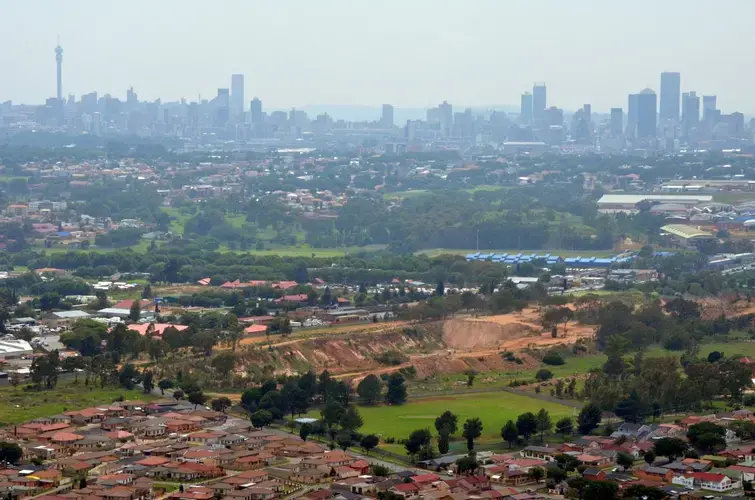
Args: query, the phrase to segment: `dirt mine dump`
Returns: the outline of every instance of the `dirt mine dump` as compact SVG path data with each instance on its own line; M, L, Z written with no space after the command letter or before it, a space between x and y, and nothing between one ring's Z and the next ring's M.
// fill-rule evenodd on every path
M462 319L455 319L446 321L443 327L443 340L451 348L470 350L483 350L487 349L504 350L515 350L531 347L537 348L557 344L572 343L581 338L592 337L594 330L593 326L568 323L565 334L563 324L558 325L558 338L553 338L549 329L544 329L540 321L540 314L535 308L528 308L519 313Z
M540 322L540 313L534 309L527 309L520 313L476 318L457 318L440 322L416 325L405 324L386 329L387 323L378 330L347 332L300 339L292 338L269 347L265 344L247 345L237 370L241 373L257 370L264 367L277 373L294 373L312 369L317 372L327 368L334 375L358 380L371 373L380 374L412 367L421 378L440 373L458 373L471 369L479 371L509 371L524 370L538 366L538 360L520 351L524 349L544 347L573 343L578 339L593 336L594 327L575 324L567 325L567 334L563 335L563 325L559 325L559 337L553 338L549 329L544 329ZM515 352L519 362L504 359L503 352Z

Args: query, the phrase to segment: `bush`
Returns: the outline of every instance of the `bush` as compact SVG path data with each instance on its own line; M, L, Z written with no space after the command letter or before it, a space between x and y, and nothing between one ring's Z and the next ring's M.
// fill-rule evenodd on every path
M542 360L545 364L553 366L559 366L565 364L565 361L561 355L557 352L549 352Z
M408 361L409 358L405 355L397 351L393 350L389 350L378 355L376 355L374 359L379 363L385 365L392 366L396 366Z
M545 369L540 369L536 374L536 379L541 382L551 379L553 377L553 373L549 370Z

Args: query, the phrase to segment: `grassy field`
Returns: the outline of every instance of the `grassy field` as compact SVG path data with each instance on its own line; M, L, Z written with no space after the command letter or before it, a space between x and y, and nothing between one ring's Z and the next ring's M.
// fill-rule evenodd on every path
M46 248L39 246L34 248L35 250L42 251L48 254L64 254L70 252L81 252L104 253L108 253L117 251L130 249L136 252L142 253L147 251L150 243L148 240L142 239L138 244L126 247L108 248L96 248L80 249L68 248L61 246Z
M420 399L411 401L404 405L396 406L358 407L365 423L359 432L366 433L374 433L384 437L404 438L414 430L427 427L434 431L434 419L448 409L458 416L460 432L464 421L468 418L479 417L483 423L483 440L500 439L500 430L507 420L511 419L515 420L519 414L530 411L535 413L544 408L549 411L554 422L559 418L573 415L573 408L566 406L506 392L495 392Z
M120 396L127 400L151 401L159 398L137 390L131 391L121 388L107 388L103 389L84 386L82 379L77 385L69 379L58 383L55 389L47 391L25 391L22 384L15 388L8 386L0 387L0 401L2 401L2 410L0 410L0 426L25 422L40 417L51 416L63 412L100 404L110 403Z

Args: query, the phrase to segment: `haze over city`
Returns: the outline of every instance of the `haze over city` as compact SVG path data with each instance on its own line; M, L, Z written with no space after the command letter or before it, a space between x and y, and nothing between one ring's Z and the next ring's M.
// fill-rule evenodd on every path
M428 0L371 2L358 0L263 2L216 2L197 0L116 3L81 0L72 4L47 1L5 3L2 14L5 26L24 28L0 30L0 45L11 50L0 51L0 64L6 76L0 80L0 99L37 105L55 94L54 47L59 34L64 51L64 94L108 93L123 99L128 86L136 87L142 100L212 99L218 87L227 87L230 73L245 73L247 96L259 95L270 108L325 104L378 106L387 101L398 107L424 108L446 100L460 106L518 105L520 94L538 80L548 83L548 102L573 111L588 101L596 111L607 112L612 107L626 107L626 96L648 86L658 91L660 71L679 71L682 75L681 89L717 95L719 108L751 114L755 111L755 97L748 87L753 75L741 57L755 51L755 39L749 35L750 22L755 16L755 3L745 0L721 2L667 0L663 2L644 0L621 6L597 1L555 2L443 2Z

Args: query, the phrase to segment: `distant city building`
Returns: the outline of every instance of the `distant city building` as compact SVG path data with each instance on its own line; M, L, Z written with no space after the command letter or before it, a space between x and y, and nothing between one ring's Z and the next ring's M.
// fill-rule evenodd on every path
M254 124L258 124L262 123L264 119L263 114L262 102L259 98L255 97L250 103L250 108L251 122Z
M626 128L625 135L628 137L636 137L637 133L638 111L639 98L639 94L629 94L628 99L627 127Z
M533 119L533 98L532 93L526 92L521 95L521 101L520 114L519 121L524 124L531 124Z
M623 108L612 108L610 112L610 132L612 136L617 137L621 136L623 131Z
M230 111L233 117L236 122L242 122L244 113L244 74L233 74L231 84L230 107Z
M535 83L533 87L532 98L532 113L534 121L536 122L544 120L547 103L546 83Z
M384 127L391 128L395 126L394 117L394 107L389 104L382 104L381 125Z
M717 105L717 97L713 95L704 96L702 98L703 116L703 120L706 124L710 124L713 120L716 115Z
M682 136L687 139L689 139L691 134L693 134L699 123L700 117L700 100L695 91L682 94Z
M228 88L218 88L217 95L215 99L215 126L220 127L227 126L229 119L230 93Z
M657 98L655 93L652 89L646 88L637 95L637 138L655 138L657 133Z
M450 137L453 129L453 109L452 105L445 101L440 105L439 105L441 133L446 137Z
M661 78L660 113L661 120L670 120L679 121L680 97L681 88L680 83L680 73L676 72L662 72Z
M137 94L131 86L127 91L127 97L126 101L128 105L132 106L138 103L138 99Z

